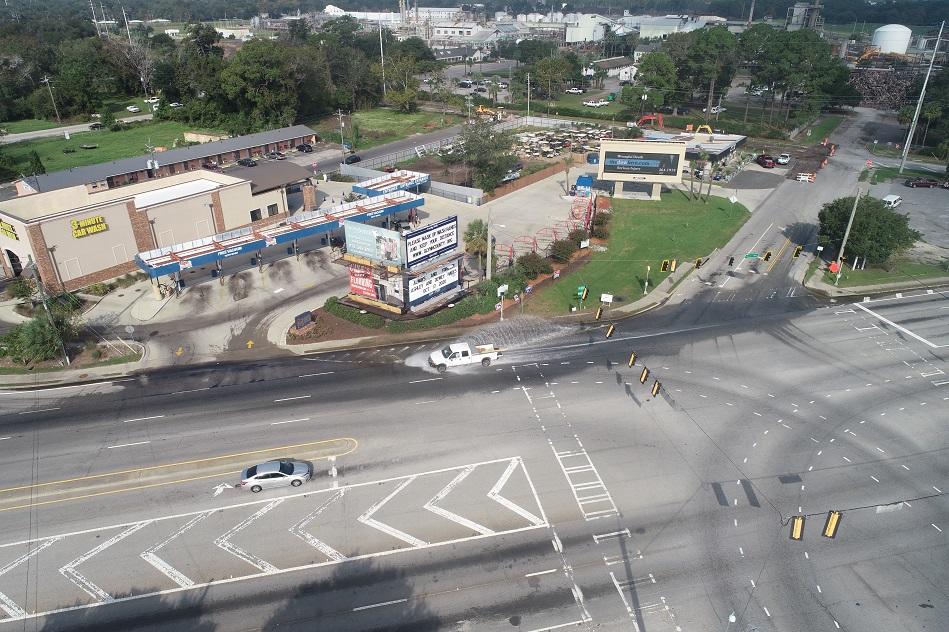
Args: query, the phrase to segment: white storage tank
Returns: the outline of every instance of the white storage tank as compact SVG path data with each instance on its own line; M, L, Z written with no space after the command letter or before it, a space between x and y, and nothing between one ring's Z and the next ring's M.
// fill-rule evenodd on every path
M876 29L873 34L871 44L879 49L880 53L894 53L902 55L906 53L912 34L911 29L899 24L889 24Z

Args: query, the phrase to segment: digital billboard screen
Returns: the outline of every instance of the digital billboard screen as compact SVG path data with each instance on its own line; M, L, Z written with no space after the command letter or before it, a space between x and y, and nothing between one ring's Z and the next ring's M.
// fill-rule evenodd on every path
M648 176L674 176L678 175L680 153L664 153L621 151L606 151L604 159L601 166L603 173L639 175Z

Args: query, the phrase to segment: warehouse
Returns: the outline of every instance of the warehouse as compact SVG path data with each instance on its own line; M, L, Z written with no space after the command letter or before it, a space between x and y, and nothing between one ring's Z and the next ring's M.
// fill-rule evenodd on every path
M281 222L294 213L316 209L316 192L307 169L288 162L267 162L255 168L222 173L204 170L193 171L111 189L97 190L81 185L0 201L0 257L5 277L18 276L32 260L46 286L54 291L77 289L137 270L134 258L136 254L206 237L246 226L261 228Z

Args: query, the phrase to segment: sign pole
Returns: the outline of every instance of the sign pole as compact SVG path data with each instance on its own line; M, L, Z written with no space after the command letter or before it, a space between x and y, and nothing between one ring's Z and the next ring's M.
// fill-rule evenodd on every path
M643 295L645 296L647 294L649 277L651 266L647 265L646 278L645 278Z
M860 197L861 191L858 189L856 193L854 203L845 232L837 260L838 267L834 285L837 286L841 275L841 267L845 248L850 232L857 208L858 202Z

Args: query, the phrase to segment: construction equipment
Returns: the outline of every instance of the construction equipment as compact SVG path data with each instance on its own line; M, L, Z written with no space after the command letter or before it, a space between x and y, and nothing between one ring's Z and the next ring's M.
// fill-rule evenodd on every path
M704 133L711 135L713 134L712 128L707 124L699 124L695 129L695 133L699 134Z
M496 111L479 104L476 109L476 113L480 115L485 115L496 116Z
M654 113L652 114L647 114L640 117L636 124L639 128L647 124L651 124L661 130L664 128L664 118L662 113Z

